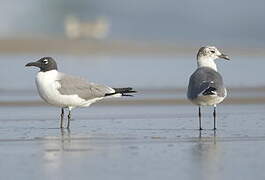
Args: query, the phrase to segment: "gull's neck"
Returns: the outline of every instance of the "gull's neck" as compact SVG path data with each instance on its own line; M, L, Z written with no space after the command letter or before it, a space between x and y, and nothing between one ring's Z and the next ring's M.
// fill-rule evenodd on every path
M55 69L52 70L46 71L39 71L38 74L43 74L47 76L58 76L56 75L60 73Z
M202 56L204 57L198 57L197 62L197 64L198 68L203 67L208 67L216 71L217 71L217 67L215 61L214 63L214 59L208 57Z

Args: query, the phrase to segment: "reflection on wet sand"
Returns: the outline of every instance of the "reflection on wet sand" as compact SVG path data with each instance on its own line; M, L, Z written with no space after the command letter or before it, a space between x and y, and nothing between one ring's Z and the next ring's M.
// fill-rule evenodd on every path
M190 155L192 160L191 161L191 166L199 167L200 168L196 169L196 173L193 173L193 178L191 179L202 179L207 180L218 179L218 174L220 173L220 169L216 165L221 158L221 151L223 150L220 150L221 146L217 140L216 142L216 133L214 130L213 136L205 136L207 137L202 136L202 132L199 132L198 141L192 146Z

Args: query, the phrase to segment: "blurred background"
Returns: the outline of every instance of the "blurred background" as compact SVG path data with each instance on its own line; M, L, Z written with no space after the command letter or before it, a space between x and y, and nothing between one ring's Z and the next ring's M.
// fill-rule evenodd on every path
M162 179L234 179L265 179L264 173L265 159L264 152L260 150L265 148L265 70L265 0L89 0L0 0L0 148L0 179L17 179L21 180L40 179L116 179L143 179L147 180ZM139 92L133 97L107 99L88 108L75 109L72 116L71 131L57 129L60 109L45 104L39 96L34 82L38 69L25 67L28 62L35 61L45 56L50 56L57 60L59 71L82 77L92 82L105 84L114 87L132 87ZM196 55L199 48L206 45L213 45L229 56L231 61L215 60L228 88L228 96L222 105L218 106L217 132L213 131L212 107L202 108L204 132L198 131L197 108L186 99L186 90L190 76L196 68Z
M143 0L139 1L123 0L44 0L26 0L22 2L18 0L11 1L1 1L0 14L0 61L1 69L0 74L1 90L0 100L4 105L21 102L26 103L33 102L38 104L40 99L37 94L34 80L37 69L23 67L27 62L37 60L44 56L52 56L58 62L59 70L85 78L93 82L101 83L116 87L131 86L139 90L136 100L157 100L152 102L160 102L164 100L168 102L172 99L176 102L185 103L185 92L189 77L196 67L195 55L200 46L213 45L231 57L232 61L228 62L217 60L219 71L224 77L225 82L230 92L230 102L239 102L238 99L247 98L254 100L260 100L265 98L265 74L264 70L265 26L264 20L265 16L265 0L228 0L218 1L206 0L202 1L192 0L181 1L169 0ZM252 100L245 99L244 103Z

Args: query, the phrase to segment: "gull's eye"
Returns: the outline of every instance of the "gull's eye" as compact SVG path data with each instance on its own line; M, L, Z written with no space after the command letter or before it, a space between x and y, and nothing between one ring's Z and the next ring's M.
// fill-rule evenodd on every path
M209 51L212 53L215 53L215 51L213 50Z
M46 59L45 58L42 62L45 64L48 64L48 60Z

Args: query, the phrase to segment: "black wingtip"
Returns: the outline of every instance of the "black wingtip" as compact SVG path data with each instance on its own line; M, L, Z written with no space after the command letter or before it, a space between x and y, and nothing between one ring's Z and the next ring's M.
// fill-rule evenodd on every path
M123 94L130 93L136 93L138 92L132 89L134 88L128 87L124 88L113 88L115 91L115 93L119 93Z
M111 96L117 94L121 94L123 96L132 97L134 96L129 93L136 93L138 92L132 89L134 88L128 87L124 88L112 88L116 91L113 93L109 93L104 95L107 96Z
M210 87L208 88L202 93L204 96L209 95L215 95L215 92L217 89L213 87Z

